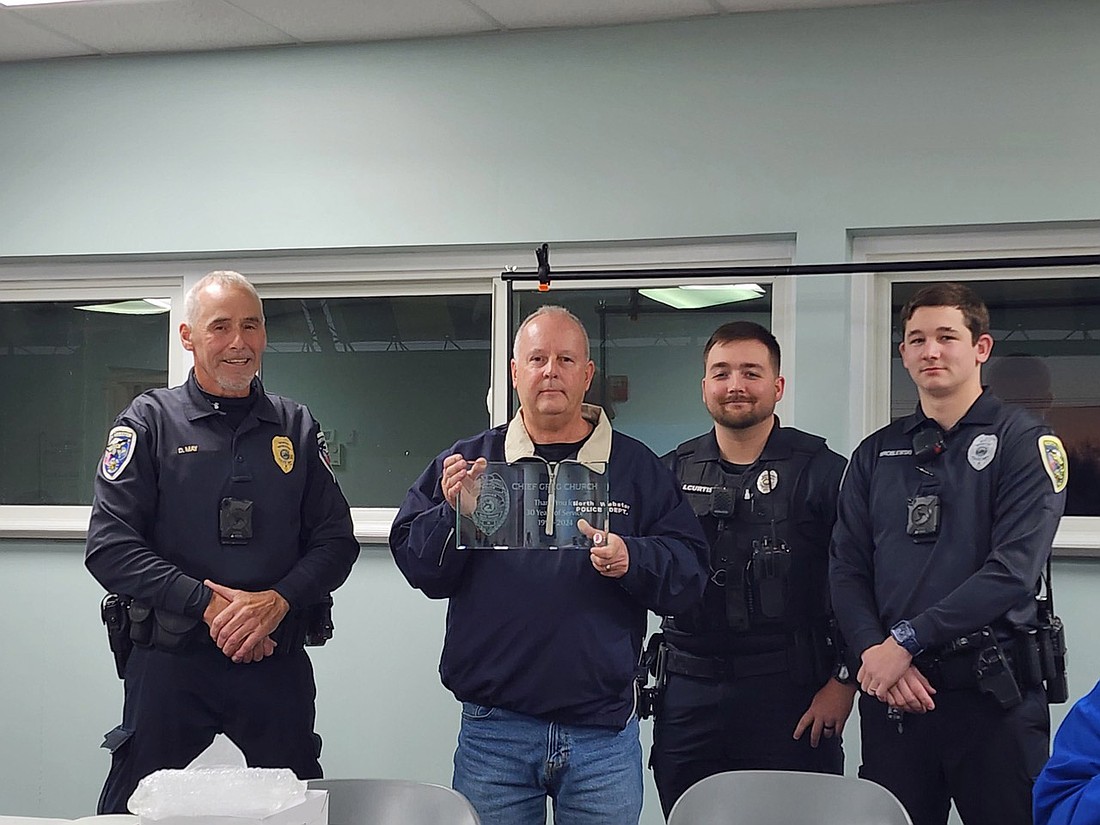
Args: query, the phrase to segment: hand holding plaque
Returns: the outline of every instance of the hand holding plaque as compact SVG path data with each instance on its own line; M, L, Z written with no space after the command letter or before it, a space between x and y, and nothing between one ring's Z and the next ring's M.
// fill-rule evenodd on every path
M590 559L593 566L601 575L610 578L619 578L626 574L629 567L629 551L623 539L614 533L597 530L587 520L582 518L578 523L578 529L592 540L592 547L590 553Z
M591 549L596 532L606 538L609 516L607 479L603 462L584 464L574 461L564 461L554 464L536 460L522 460L513 463L489 462L482 469L478 464L464 477L458 477L459 464L455 463L453 479L450 483L457 497L456 516L457 548L462 549ZM587 533L578 525L582 521L590 527Z
M465 515L471 515L477 507L480 476L484 473L488 462L483 458L479 458L472 462L467 462L465 458L457 453L444 459L441 486L444 497L453 508Z

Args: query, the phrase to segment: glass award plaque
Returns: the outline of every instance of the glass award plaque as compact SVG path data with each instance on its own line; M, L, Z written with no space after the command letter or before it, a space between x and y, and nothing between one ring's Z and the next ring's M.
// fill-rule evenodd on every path
M603 462L583 464L570 460L551 465L541 461L519 461L514 463L489 462L484 472L477 477L469 479L459 496L456 521L457 549L590 549L593 542L579 530L578 521L583 518L596 529L606 533L608 528L609 500L607 478Z

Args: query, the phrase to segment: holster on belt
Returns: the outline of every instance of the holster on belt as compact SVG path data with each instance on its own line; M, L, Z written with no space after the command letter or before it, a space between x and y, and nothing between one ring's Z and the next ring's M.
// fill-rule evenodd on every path
M637 711L640 719L655 717L659 714L661 702L667 682L666 659L669 647L665 641L663 633L658 633L652 635L645 647L641 652L635 680L637 695ZM654 685L649 685L649 676L654 676Z
M130 622L129 613L130 599L122 594L108 593L101 602L101 619L106 627L110 649L114 657L117 675L120 679L124 678L126 665L133 647L130 637Z
M1033 669L1032 656L1026 646L1022 647L1017 643L998 640L991 628L987 626L978 631L956 639L935 651L918 656L916 662L918 669L927 676L934 687L947 690L976 689L993 697L1002 709L1011 709L1022 702L1022 691L1041 684Z

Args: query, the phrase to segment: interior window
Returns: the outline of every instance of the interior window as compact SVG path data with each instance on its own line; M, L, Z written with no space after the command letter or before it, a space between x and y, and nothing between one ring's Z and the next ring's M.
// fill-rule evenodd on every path
M712 422L701 400L702 350L713 331L725 322L747 319L771 328L771 286L767 284L742 284L721 293L712 288L698 290L678 288L554 289L548 293L521 290L513 293L513 335L524 318L544 303L565 306L582 321L588 333L596 373L586 400L604 407L617 429L640 439L659 455L675 448L678 444L711 428Z
M265 389L308 405L326 433L334 469L349 503L354 507L397 507L409 487L431 460L459 438L479 432L488 426L487 400L490 374L491 302L489 295L354 297L264 300L269 349L262 360Z
M1095 379L1100 372L1100 280L1092 278L1036 278L1032 279L979 280L967 282L982 298L990 310L991 332L995 342L991 359L982 369L982 383L1006 401L1022 405L1046 420L1062 439L1068 455L1070 471L1065 515L1100 515L1100 383ZM895 283L892 288L892 314L895 326L892 345L890 410L892 420L909 414L916 406L916 389L902 365L897 347L902 337L895 320L906 300L925 283Z
M163 299L79 301L0 303L0 418L4 434L0 441L0 505L66 505L91 504L92 483L110 426L119 412L140 392L167 384L169 304Z

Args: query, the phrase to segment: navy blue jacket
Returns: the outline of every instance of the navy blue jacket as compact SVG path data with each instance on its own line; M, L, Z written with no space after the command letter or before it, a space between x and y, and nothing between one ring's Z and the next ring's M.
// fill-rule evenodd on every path
M706 580L707 545L698 522L676 480L647 447L629 436L613 432L600 408L585 407L589 421L599 415L596 428L577 458L608 461L611 531L624 538L629 554L629 571L620 579L603 578L591 565L589 553L570 550L457 551L454 546L455 510L443 499L440 483L443 459L456 452L471 461L481 456L491 461L538 460L518 414L509 426L500 426L458 443L438 456L411 487L389 534L392 554L409 582L433 598L449 598L446 633L440 666L442 682L461 700L565 723L624 727L634 710L634 677L647 624L646 609L666 615L691 608L701 597Z
M831 549L830 581L835 614L852 653L857 657L866 649L883 641L895 622L909 620L921 647L932 649L991 624L1006 637L1012 628L1037 626L1035 595L1064 506L1065 456L1048 426L1023 408L1003 403L986 390L945 437L946 451L920 469L913 453L913 436L931 423L920 409L865 438L852 456L842 487ZM937 538L928 542L907 534L907 498L931 493L940 496L941 522Z
M1033 792L1034 825L1097 825L1100 821L1100 683L1090 693L1075 704L1058 729L1050 759L1036 781Z
M257 400L235 433L197 387L193 372L182 387L151 390L137 397L117 418L97 475L86 549L86 566L107 590L129 596L169 612L200 619L211 596L202 579L250 591L275 589L294 610L317 602L345 581L359 552L347 503L328 465L325 445L318 425L304 405L264 392L258 378L252 384ZM253 501L253 538L244 545L222 545L219 536L219 509L223 496Z

